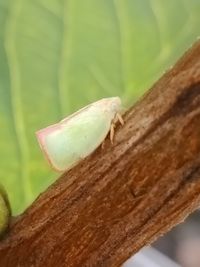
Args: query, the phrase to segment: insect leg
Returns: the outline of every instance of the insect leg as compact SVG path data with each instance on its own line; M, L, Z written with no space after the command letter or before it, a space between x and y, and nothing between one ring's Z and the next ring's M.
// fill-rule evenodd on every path
M115 123L111 123L110 132L110 139L112 145L113 143L114 137L115 129L114 131L115 125Z
M121 125L124 125L124 121L120 113L117 113L116 116L117 120L119 121Z

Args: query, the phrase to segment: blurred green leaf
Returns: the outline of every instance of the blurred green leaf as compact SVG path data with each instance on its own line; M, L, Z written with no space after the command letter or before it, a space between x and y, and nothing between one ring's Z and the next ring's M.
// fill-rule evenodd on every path
M122 97L125 106L134 102L163 72L169 66L195 41L200 32L200 0L170 0L166 1L154 0L87 0L83 1L73 0L25 0L0 0L0 180L8 190L13 209L15 213L22 211L31 201L55 179L57 175L50 170L41 153L35 138L35 131L59 120L68 114L89 103L103 97L118 95Z

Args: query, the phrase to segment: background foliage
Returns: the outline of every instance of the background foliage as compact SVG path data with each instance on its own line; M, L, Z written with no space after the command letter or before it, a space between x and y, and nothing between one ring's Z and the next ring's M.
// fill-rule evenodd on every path
M50 170L43 158L35 138L35 131L50 124L54 123L82 106L102 97L118 95L122 97L125 106L129 105L139 97L163 72L169 66L195 41L200 33L200 0L170 0L166 1L154 0L86 0L82 1L74 0L0 0L0 182L4 184L8 192L15 214L21 211L58 176Z

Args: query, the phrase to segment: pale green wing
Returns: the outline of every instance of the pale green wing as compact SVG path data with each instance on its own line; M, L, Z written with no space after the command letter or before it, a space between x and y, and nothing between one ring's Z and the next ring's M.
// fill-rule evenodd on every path
M79 161L87 156L97 148L102 142L105 138L108 132L109 132L111 120L107 113L103 112L98 109L92 109L79 114L79 115L74 117L74 119L67 122L66 125L62 124L57 130L46 136L45 144L46 150L48 154L49 159L54 168L58 170L65 170L69 169Z

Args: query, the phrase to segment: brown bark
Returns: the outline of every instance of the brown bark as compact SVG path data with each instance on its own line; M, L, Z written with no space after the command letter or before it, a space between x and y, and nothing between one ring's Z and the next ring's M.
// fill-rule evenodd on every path
M150 243L179 223L190 213L200 205L200 42L197 42L170 71L165 74L141 100L124 115L125 125L117 127L114 145L110 145L110 140L106 140L104 149L99 148L90 156L70 171L64 174L33 203L30 208L13 223L9 232L0 245L0 266L26 266L49 267L58 266L79 267L93 266L120 266L126 259L145 245Z

